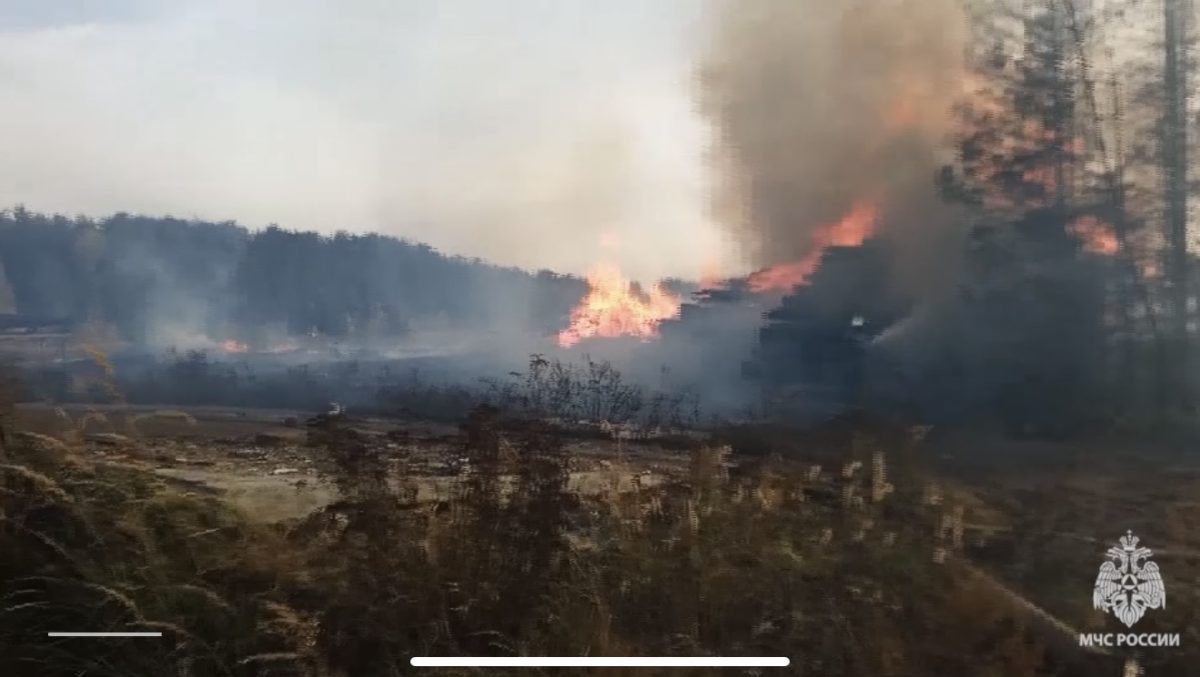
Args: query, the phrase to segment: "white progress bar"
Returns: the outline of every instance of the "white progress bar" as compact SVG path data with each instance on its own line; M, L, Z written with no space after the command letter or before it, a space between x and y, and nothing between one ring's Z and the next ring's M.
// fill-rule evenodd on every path
M48 632L47 637L161 637L163 632Z
M599 657L590 656L586 657L413 657L410 662L413 667L787 667L791 663L788 657Z

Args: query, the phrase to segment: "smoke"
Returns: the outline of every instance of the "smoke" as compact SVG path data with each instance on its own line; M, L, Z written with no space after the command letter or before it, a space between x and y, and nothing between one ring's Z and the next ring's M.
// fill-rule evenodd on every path
M875 200L881 211L879 231L896 244L899 275L906 284L922 287L935 280L922 272L954 250L953 212L939 201L935 184L936 170L946 162L953 104L961 92L965 18L956 0L738 0L718 3L701 74L700 109L715 128L715 162L720 171L714 210L732 231L752 263L762 266L800 259L814 248L814 231L837 220L861 200Z
M16 311L15 297L6 275L2 264L0 264L0 313L11 313Z
M706 128L691 109L692 18L700 0L519 2L452 0L429 2L298 0L76 1L63 3L0 3L0 142L7 160L0 165L0 202L65 213L165 213L214 220L234 219L255 229L274 223L293 229L387 233L425 242L441 250L510 265L583 274L595 261L595 245L610 231L629 243L615 262L636 279L695 275L722 245L718 229L706 220L702 165Z

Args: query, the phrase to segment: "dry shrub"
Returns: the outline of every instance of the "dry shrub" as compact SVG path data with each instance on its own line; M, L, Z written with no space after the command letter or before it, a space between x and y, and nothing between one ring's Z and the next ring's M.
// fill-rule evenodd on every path
M658 484L584 497L568 491L570 461L559 430L543 421L509 417L497 408L479 407L463 423L461 455L468 459L453 495L434 503L419 503L408 469L410 444L388 452L340 416L313 419L308 433L340 495L337 502L303 520L280 526L254 526L218 498L186 495L133 468L96 464L73 468L46 463L37 438L20 437L18 457L43 459L43 465L0 467L4 515L0 522L0 613L0 673L128 675L408 675L412 655L787 655L796 674L896 676L922 674L1054 674L1043 645L989 591L971 587L954 569L929 564L931 524L884 501L847 509L829 480L810 477L807 466L768 459L731 476L726 447L695 447L687 475ZM162 628L165 640L154 645L45 643L46 629L111 629Z
M12 432L14 407L17 399L17 385L15 380L4 365L0 365L0 460L4 457L9 439Z
M0 592L0 640L7 650L0 657L1 674L159 675L164 674L267 674L239 661L256 654L306 651L303 638L259 633L256 629L279 614L267 604L285 570L278 559L255 559L264 550L279 551L271 530L257 530L219 501L181 494L140 470L123 466L55 463L43 451L51 447L59 455L74 455L71 447L24 434L11 446L15 458L38 460L38 469L13 465L0 466ZM162 641L90 643L78 640L47 641L46 632L58 630L156 630L164 633Z

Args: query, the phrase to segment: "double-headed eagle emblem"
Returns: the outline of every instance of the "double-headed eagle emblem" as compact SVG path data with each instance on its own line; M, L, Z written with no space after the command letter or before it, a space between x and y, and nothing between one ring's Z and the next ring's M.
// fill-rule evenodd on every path
M1094 587L1093 602L1096 609L1110 612L1130 628L1141 619L1147 609L1165 608L1166 597L1164 583L1157 564L1148 560L1153 554L1150 549L1138 546L1139 539L1130 532L1120 539L1120 547L1112 547L1106 553L1109 560L1101 565Z

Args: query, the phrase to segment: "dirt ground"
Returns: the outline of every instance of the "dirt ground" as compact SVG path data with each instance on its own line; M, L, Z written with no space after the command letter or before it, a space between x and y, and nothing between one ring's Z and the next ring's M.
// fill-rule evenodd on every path
M947 515L960 510L963 565L1037 618L1049 619L1049 634L1068 637L1076 627L1098 627L1105 619L1091 608L1091 583L1108 545L1131 529L1153 546L1175 600L1171 622L1186 627L1187 596L1197 594L1200 577L1200 542L1193 527L1200 518L1200 462L1190 453L1141 449L1137 440L1062 444L1017 442L974 433L935 433L920 449L915 487L935 487ZM303 517L337 499L337 491L321 471L327 462L324 449L307 447L304 412L208 407L169 410L150 407L78 407L61 409L39 403L18 406L16 428L72 441L97 460L140 467L192 491L218 493L252 519L271 523ZM396 464L395 478L415 483L420 502L448 498L464 476L464 441L457 427L421 422L350 418L364 439ZM633 490L686 476L689 455L651 443L566 437L571 489L582 494ZM808 463L841 463L835 453L813 454ZM912 495L906 501L925 501L929 497Z
M65 438L75 438L94 459L149 469L165 480L196 490L218 493L256 520L271 522L301 517L334 501L337 490L320 474L324 451L305 446L305 412L217 407L160 408L144 406L55 407L41 404L22 404L16 411L18 429ZM464 461L460 432L452 426L368 418L350 420L372 446L382 449L398 466L403 462L405 480L416 483L420 502L449 496L461 478ZM628 491L637 486L652 486L684 471L687 457L652 444L598 440L568 440L567 447L571 461L570 487L581 495L608 491ZM407 430L407 439L387 434Z

